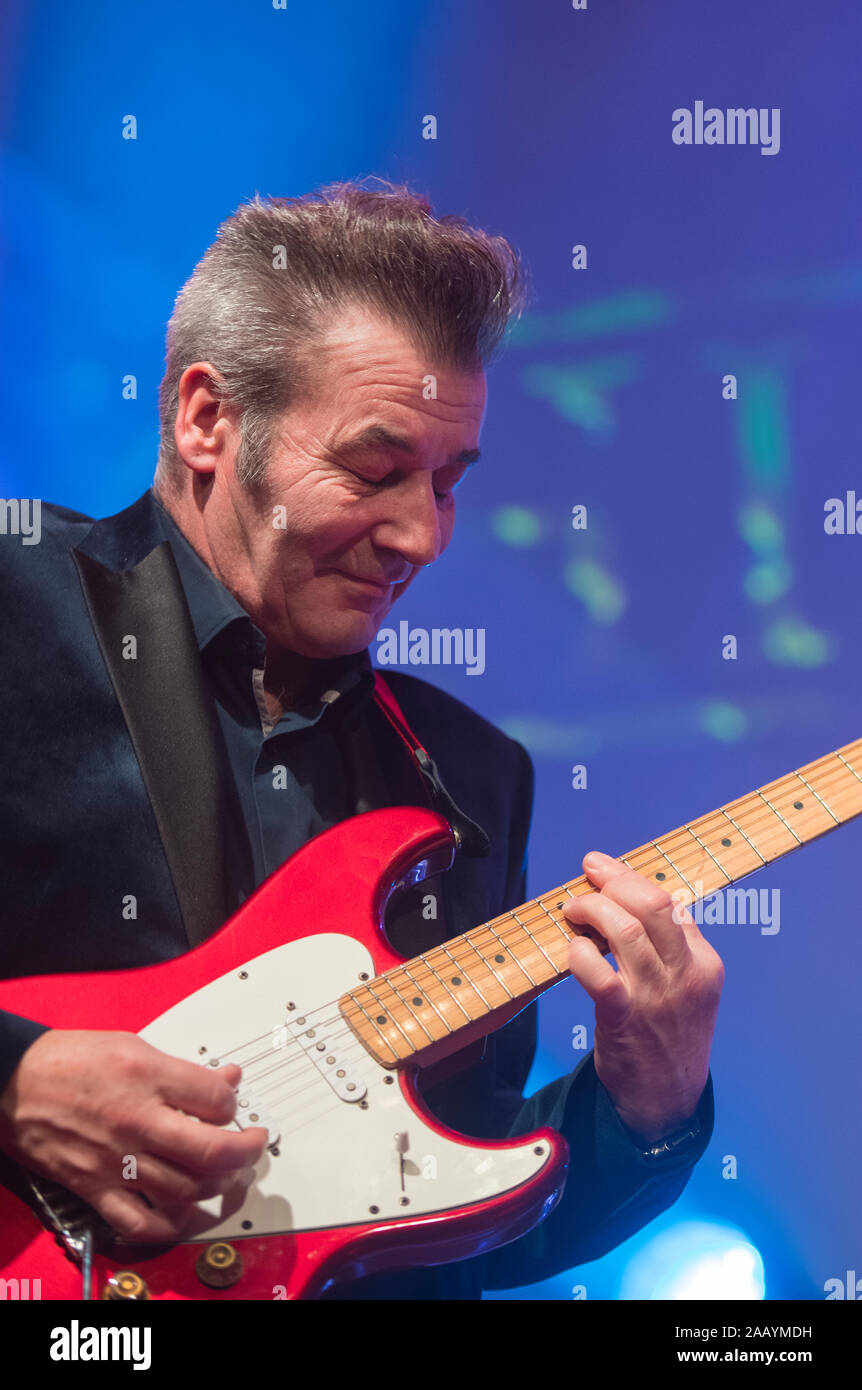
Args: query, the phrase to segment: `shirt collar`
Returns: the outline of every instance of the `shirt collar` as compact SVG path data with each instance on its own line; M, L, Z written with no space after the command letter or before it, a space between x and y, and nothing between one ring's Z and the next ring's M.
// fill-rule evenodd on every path
M265 638L248 614L198 554L167 510L153 493L165 534L173 554L187 601L198 646L202 653L226 627L240 619L262 653L265 649ZM368 648L351 657L332 662L321 662L322 686L319 697L322 705L333 705L341 696L352 695L345 705L356 706L363 703L373 694L374 672Z

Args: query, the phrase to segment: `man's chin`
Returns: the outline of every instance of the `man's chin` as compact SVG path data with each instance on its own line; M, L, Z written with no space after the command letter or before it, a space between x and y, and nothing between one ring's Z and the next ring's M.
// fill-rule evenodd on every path
M325 633L315 632L300 633L291 645L290 649L309 659L320 660L330 660L357 654L365 650L373 640L381 623L365 623L331 627Z

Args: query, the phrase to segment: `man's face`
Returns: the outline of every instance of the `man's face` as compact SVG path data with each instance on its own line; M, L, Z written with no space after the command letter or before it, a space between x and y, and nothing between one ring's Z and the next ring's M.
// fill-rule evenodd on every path
M220 465L213 480L215 515L205 521L215 570L254 619L271 645L317 659L345 655L365 649L420 569L436 560L451 540L455 510L453 490L475 457L486 397L485 374L452 372L423 360L397 327L357 310L339 320L321 355L318 382L312 397L284 414L264 481L252 491L238 484L232 462ZM436 399L427 388L429 374L436 380Z

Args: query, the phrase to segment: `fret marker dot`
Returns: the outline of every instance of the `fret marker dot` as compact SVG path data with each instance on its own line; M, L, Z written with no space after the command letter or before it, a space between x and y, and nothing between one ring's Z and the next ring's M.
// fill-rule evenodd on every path
M656 879L660 881L664 881L667 875L662 871L656 872Z
M496 954L494 958L496 963L503 963L505 959L504 955L500 954Z
M378 1024L382 1024L386 1022L386 1015L377 1016L376 1021Z
M457 986L462 984L461 977L456 976L451 978L451 983Z
M412 1002L414 1006L420 1006L423 1002L421 998L417 996L413 998Z
M795 809L799 810L803 809L803 804L800 800L793 803Z
M721 840L722 847L731 847L731 839L725 838Z

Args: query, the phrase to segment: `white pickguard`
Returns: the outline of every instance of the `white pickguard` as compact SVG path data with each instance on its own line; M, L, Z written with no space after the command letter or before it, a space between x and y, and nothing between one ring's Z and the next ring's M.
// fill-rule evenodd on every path
M200 1219L189 1232L192 1239L208 1240L324 1228L437 1213L491 1198L525 1182L547 1164L549 1144L526 1142L505 1150L491 1150L439 1136L416 1115L403 1097L397 1076L372 1059L338 1014L336 1000L376 970L363 945L345 934L307 936L256 957L177 1004L142 1030L139 1036L166 1053L203 1064L237 1061L243 1068L242 1088L248 1086L278 1132L277 1155L265 1152L241 1203L220 1197L199 1204ZM353 1078L366 1106L339 1097L322 1071L330 1055L345 1074L341 1087ZM301 1046L295 1038L301 1018L311 1024L332 1020ZM321 1039L328 1043L314 1062L305 1051Z

